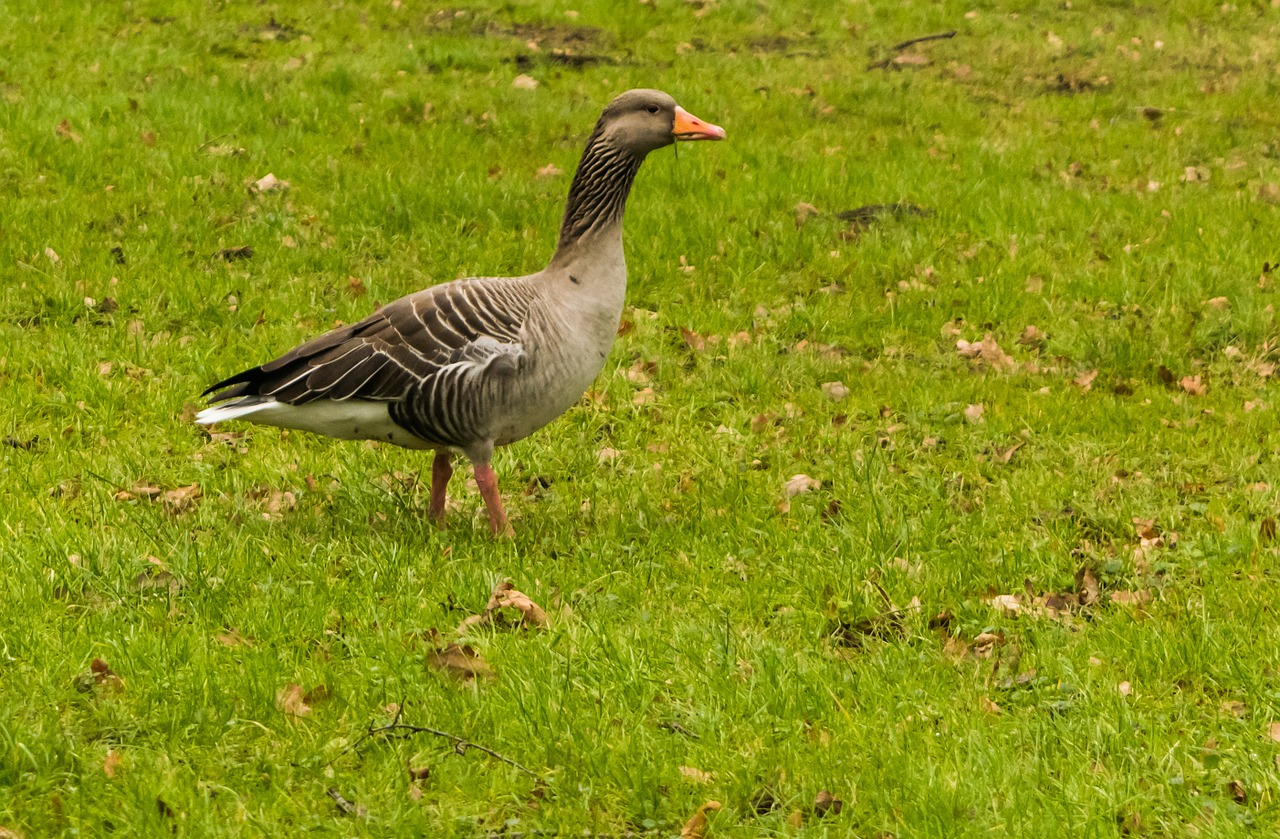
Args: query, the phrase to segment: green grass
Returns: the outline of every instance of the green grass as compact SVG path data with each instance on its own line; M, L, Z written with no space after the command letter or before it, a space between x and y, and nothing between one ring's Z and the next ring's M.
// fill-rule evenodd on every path
M1280 620L1275 519L1280 511L1276 298L1280 183L1280 15L1272 3L898 3L612 2L480 4L357 3L0 3L0 436L0 825L19 835L472 835L498 830L673 835L704 800L722 801L708 836L1264 836L1279 829ZM638 181L626 221L632 330L620 338L590 400L494 461L518 535L511 545L490 541L478 495L458 480L447 531L427 524L423 455L260 428L217 441L189 421L204 386L399 295L460 276L533 272L550 256L572 165L602 104L631 86L662 87L730 138L652 155ZM427 661L504 576L550 612L548 630L477 629L469 637L495 676L462 685ZM1075 592L1081 568L1097 573L1102 597L1064 619L994 609L991 594ZM354 743L397 703L406 723L437 727L499 752L541 777L427 734ZM932 210L853 231L832 212L900 200ZM955 343L990 334L1018 365L1008 372L960 357ZM868 70L899 40L954 28L958 36L908 49L930 61ZM189 510L116 495L139 484L203 491ZM305 718L283 713L276 698L289 684L326 689ZM785 481L802 472L823 483L780 509ZM823 788L844 800L843 812L816 819L811 804ZM1135 520L1153 520L1162 542L1141 554ZM271 171L289 190L255 196L247 187ZM563 49L604 60L576 68L549 57ZM1140 609L1111 602L1110 592L1150 593ZM249 245L253 258L225 263L214 252ZM1042 346L1017 343L1028 324L1046 333ZM695 352L680 329L720 339ZM123 682L86 676L97 657ZM826 211L796 227L797 202ZM836 380L851 392L836 403L820 387ZM533 92L511 87L521 71L541 82ZM1196 375L1208 391L1194 396L1178 383ZM327 789L360 808L344 815Z

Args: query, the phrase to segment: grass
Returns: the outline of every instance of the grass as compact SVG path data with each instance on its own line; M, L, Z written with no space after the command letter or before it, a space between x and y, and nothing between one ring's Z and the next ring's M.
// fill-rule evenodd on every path
M468 835L507 831L675 834L703 801L720 800L708 836L1245 836L1280 828L1277 512L1276 297L1280 22L1271 2L1184 3L1138 8L1112 3L652 3L503 4L35 3L0 6L0 174L5 196L0 221L0 589L0 823L13 835ZM536 271L551 252L569 175L598 108L628 86L660 86L730 138L652 156L628 211L629 323L589 400L495 462L519 536L511 545L489 541L478 496L459 481L447 531L427 525L424 456L258 428L215 440L189 421L205 385L402 294L455 277ZM475 629L466 636L494 675L464 684L427 662L504 577L549 611L547 630ZM435 727L497 751L540 777L430 735L356 740L395 715ZM901 200L933 211L853 228L833 212ZM198 484L198 500L119 496L142 485L166 492ZM956 349L989 333L1003 351L972 360ZM890 52L899 40L954 28L957 37ZM308 716L287 713L290 684L310 694ZM271 171L291 187L258 195L247 187ZM800 473L822 486L786 500L784 484ZM839 815L811 812L822 789L844 801ZM248 245L253 258L226 262L214 253ZM838 380L850 394L834 402L821 386ZM796 226L800 201L825 211ZM867 69L897 54L929 60Z

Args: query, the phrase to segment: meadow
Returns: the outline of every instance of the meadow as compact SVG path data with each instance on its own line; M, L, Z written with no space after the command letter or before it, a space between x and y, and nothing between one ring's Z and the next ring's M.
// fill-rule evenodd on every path
M6 0L0 17L0 836L742 836L971 837L1260 836L1280 831L1280 450L1276 289L1280 279L1280 2L798 2L734 0L195 2L58 3ZM628 306L608 366L580 406L494 460L516 539L493 541L475 487L456 477L446 530L427 521L427 455L230 423L209 432L191 423L205 386L406 293L457 277L529 274L551 255L572 170L602 105L629 87L660 87L729 137L650 155L627 208ZM485 612L504 579L518 607Z

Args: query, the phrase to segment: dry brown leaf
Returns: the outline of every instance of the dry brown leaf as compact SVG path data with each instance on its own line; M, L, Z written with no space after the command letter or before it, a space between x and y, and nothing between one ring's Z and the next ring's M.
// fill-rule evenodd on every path
M968 405L964 410L963 414L967 422L971 424L979 424L984 422L984 405L980 403Z
M1270 739L1275 742L1280 743L1280 722L1272 722L1268 725L1267 732Z
M178 488L164 492L163 497L163 504L168 512L175 515L179 515L190 511L202 496L201 488L196 483L188 486Z
M1036 349L1042 349L1047 341L1047 336L1044 331L1033 325L1027 325L1024 329L1017 341L1018 344Z
M820 211L814 205L804 202L800 202L795 205L795 224L798 229L806 223L809 218L819 215Z
M978 704L980 709L987 714L996 715L1002 713L1001 707L995 702L985 695L979 697Z
M303 688L295 683L290 683L277 692L276 701L277 708L285 714L301 717L308 716L312 709L305 701Z
M1139 590L1135 591L1123 590L1110 592L1110 599L1112 603L1123 606L1133 606L1140 607L1152 601L1152 593L1148 590Z
M290 185L288 181L279 179L271 173L266 174L266 175L254 182L254 187L258 192L264 193L288 190Z
M1274 517L1268 516L1263 518L1259 525L1259 541L1265 544L1269 544L1276 541L1278 527L1277 526L1277 521Z
M501 580L494 588L482 614L466 618L458 628L458 634L462 634L471 627L490 623L506 624L506 620L503 609L515 609L519 614L519 618L514 622L516 626L528 628L545 628L548 623L546 612L525 594L515 589L512 580Z
M537 80L525 74L519 74L512 80L512 87L519 90L533 90L537 88L539 84Z
M1073 379L1073 384L1083 392L1087 392L1091 390L1093 382L1097 378L1099 371L1095 368L1094 370L1086 371L1079 374Z
M102 772L109 778L114 778L119 770L121 763L121 758L118 752L112 750L107 752L102 765Z
M492 668L473 647L463 644L450 643L429 653L427 659L430 666L464 682L475 680L479 678L490 678L493 674Z
M539 168L536 173L536 177L540 179L559 176L563 174L563 170L554 164L547 164L547 165Z
M841 381L834 381L821 384L821 389L826 396L833 401L841 401L849 397L851 390Z
M819 490L822 486L822 482L807 475L803 474L795 474L783 486L784 494L787 498L791 498L803 493Z
M697 352L705 351L708 342L707 338L694 331L684 327L680 327L680 334L685 344L691 349Z
M819 792L815 798L814 807L814 813L819 818L823 818L829 813L833 815L838 815L842 812L843 804L842 800L832 795L829 791L824 789Z
M238 633L235 629L230 629L225 632L216 635L215 640L222 645L231 648L245 646L251 646L251 642Z
M362 278L352 275L348 276L348 293L354 297L362 297L368 292Z
M682 776L696 783L705 784L713 783L715 777L714 774L691 766L680 766L678 770Z
M1132 693L1132 687L1129 681L1122 681L1116 687L1121 696L1130 696Z
M1230 300L1224 296L1220 296L1209 299L1205 304L1209 307L1218 310L1225 310L1230 308L1231 306Z
M1091 606L1099 602L1100 597L1099 590L1100 583L1096 573L1091 567L1083 566L1076 572L1075 585L1080 606Z
M124 689L123 679L110 668L105 661L100 658L95 658L91 662L89 672L80 674L74 681L74 686L78 692L87 693L99 688L107 692L118 693Z
M1017 362L1000 348L992 333L988 332L980 342L972 343L961 339L956 342L957 352L963 357L981 362L1000 372L1008 372L1016 370L1018 366Z
M1199 396L1204 395L1207 391L1207 386L1201 380L1201 376L1185 376L1178 382L1182 390L1193 396Z
M71 140L73 142L81 142L82 138L73 130L69 120L65 118L58 123L54 131L58 137Z
M122 501L135 500L139 498L153 499L159 497L163 491L157 486L139 483L127 490L119 490L115 496L115 500Z
M632 397L633 404L638 405L644 405L654 401L658 398L655 390L651 387L645 387L635 392Z
M708 814L719 811L722 806L720 802L714 800L706 802L698 808L697 812L684 824L680 835L682 839L704 839L708 825Z

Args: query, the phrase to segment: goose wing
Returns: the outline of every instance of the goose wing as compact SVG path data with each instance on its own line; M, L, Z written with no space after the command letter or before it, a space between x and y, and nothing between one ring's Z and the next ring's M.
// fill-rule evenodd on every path
M394 301L358 323L336 329L303 344L271 362L244 371L211 386L205 392L214 403L241 398L268 399L300 406L318 400L350 400L399 401L443 373L478 372L483 369L512 370L523 352L519 339L534 296L533 287L518 280L478 278L443 284Z

